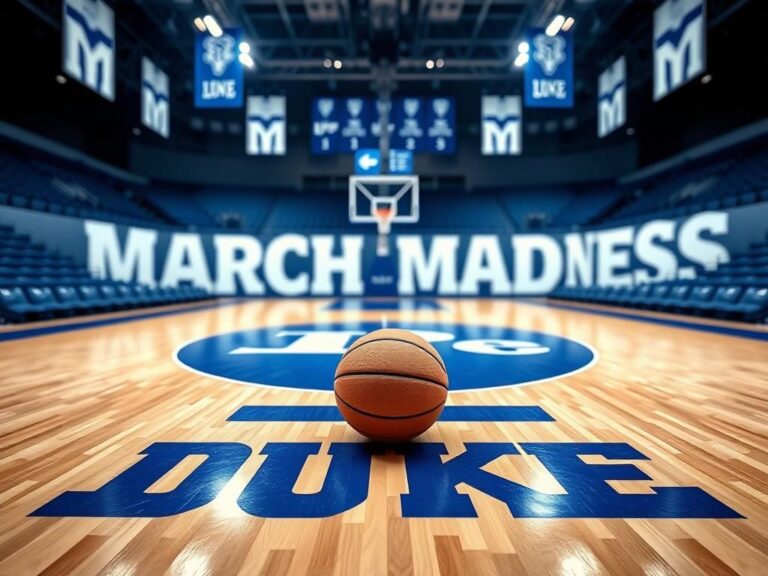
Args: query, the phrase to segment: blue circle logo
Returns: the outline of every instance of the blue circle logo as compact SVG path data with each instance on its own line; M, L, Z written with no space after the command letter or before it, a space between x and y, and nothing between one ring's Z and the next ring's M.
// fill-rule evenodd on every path
M380 324L369 322L352 322L259 328L212 336L185 344L176 351L176 359L184 367L202 375L246 384L320 391L332 391L334 373L341 356L350 344L363 334L382 328ZM523 385L567 376L584 370L596 362L597 356L593 349L583 343L550 334L512 328L439 323L393 323L387 327L408 329L428 340L438 351L446 364L452 392Z

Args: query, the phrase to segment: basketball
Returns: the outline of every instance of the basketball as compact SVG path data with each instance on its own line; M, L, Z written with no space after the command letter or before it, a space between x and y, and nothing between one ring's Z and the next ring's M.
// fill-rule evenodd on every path
M400 329L380 329L358 338L342 357L335 373L334 388L337 405L347 423L360 433L373 440L397 441L410 440L429 429L442 412L448 394L448 377L444 362L434 347L421 337L409 331Z

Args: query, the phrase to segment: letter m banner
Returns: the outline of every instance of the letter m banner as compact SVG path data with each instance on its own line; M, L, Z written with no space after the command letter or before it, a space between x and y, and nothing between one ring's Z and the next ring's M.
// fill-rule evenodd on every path
M654 15L653 45L654 55L654 80L653 93L656 102L704 72L706 68L706 17L704 0L668 0L655 10Z
M519 96L482 96L482 155L519 155L522 151L522 111L521 100Z
M114 13L110 7L100 0L65 0L63 6L63 68L66 74L90 88L108 100L114 101L115 97L114 52L115 54Z
M246 153L250 155L285 155L286 151L285 133L286 129L286 99L282 96L250 96L247 101L246 118Z

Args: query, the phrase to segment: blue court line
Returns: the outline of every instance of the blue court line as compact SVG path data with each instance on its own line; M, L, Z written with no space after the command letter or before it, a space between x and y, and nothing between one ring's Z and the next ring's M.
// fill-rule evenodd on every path
M380 299L382 300L359 298L349 298L345 299L337 299L326 306L324 310L351 310L374 311L433 310L442 310L443 308L438 302L432 299L395 298L391 299Z
M596 309L576 305L564 304L548 301L544 302L527 299L523 301L528 304L572 311L581 312L602 316L644 322L668 327L692 330L750 339L761 341L768 341L768 332L753 331L731 327L700 323L672 319L647 316L625 312Z
M344 421L341 414L336 406L251 406L241 406L226 420L237 422L339 422ZM438 420L446 422L550 422L556 420L539 406L446 406Z
M30 328L6 332L0 332L0 342L17 340L60 333L94 328L125 323L156 318L202 311L228 306L241 303L243 299L234 299L179 309L162 311L110 318L56 325Z

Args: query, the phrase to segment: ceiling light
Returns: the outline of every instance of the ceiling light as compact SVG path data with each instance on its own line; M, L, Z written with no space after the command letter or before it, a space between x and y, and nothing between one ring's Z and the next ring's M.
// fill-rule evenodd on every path
M517 49L519 53L525 53L525 54L529 53L530 47L528 42L526 41L521 41L518 45Z
M323 65L326 69L330 69L333 65L333 63L331 59L327 58L323 61Z
M239 61L245 66L250 69L254 68L255 64L252 58L249 54L245 52L241 52L238 57Z
M67 83L67 80L65 76L61 75L56 75L55 79L57 83L62 84L62 85Z
M251 49L249 44L244 41L239 44L239 49L240 53L242 53L249 54Z
M706 85L712 81L712 75L710 74L705 74L701 79L701 83Z
M338 59L333 62L333 65L335 69L339 70L341 69L343 65L341 60Z
M438 58L435 63L437 68L443 68L445 64L445 63L444 59L440 58Z
M521 52L523 53L518 54L514 61L514 65L519 68L526 64L529 60L529 56L528 53L527 53Z
M556 35L559 32L565 21L565 17L563 15L557 14L550 23L545 30L546 35L551 37Z
M194 20L194 24L196 27L200 32L204 32L207 30L204 22L202 18L198 17L197 16Z
M432 59L426 61L425 65L427 69L433 69L435 65L435 63Z
M569 16L565 21L562 26L562 31L566 32L570 30L574 24L575 22L574 18Z
M203 19L204 24L211 35L218 38L223 35L223 31L216 20L213 15L207 14Z

